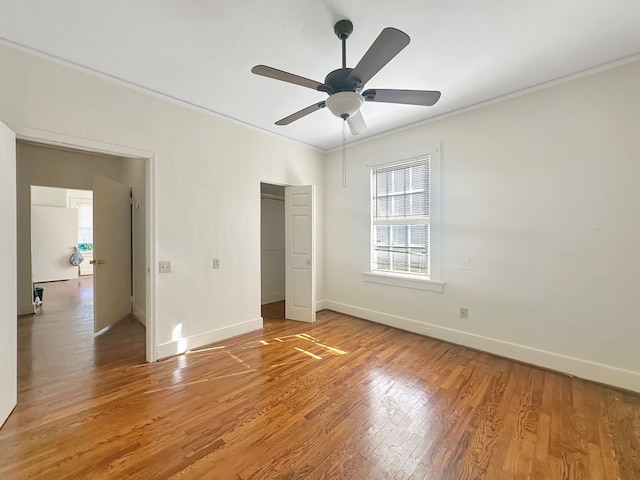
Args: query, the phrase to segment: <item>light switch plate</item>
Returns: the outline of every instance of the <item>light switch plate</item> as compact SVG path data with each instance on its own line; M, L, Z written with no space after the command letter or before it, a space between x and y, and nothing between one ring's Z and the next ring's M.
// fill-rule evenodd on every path
M171 273L172 271L172 262L170 261L159 261L159 273Z

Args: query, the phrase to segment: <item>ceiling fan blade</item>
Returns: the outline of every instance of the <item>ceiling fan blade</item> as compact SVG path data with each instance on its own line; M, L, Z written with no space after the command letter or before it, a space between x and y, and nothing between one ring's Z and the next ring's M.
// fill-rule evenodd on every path
M267 66L263 65L258 65L251 69L252 73L270 78L306 87L317 90L325 84L303 77Z
M440 98L442 92L436 91L408 90L384 89L370 89L363 92L362 94L366 101L404 104L428 106L434 105Z
M410 38L407 34L397 29L390 27L386 27L380 34L350 74L348 78L349 82L356 82L363 86L367 82L381 69L389 62L404 48L409 44Z
M367 128L362 115L359 110L357 113L347 118L346 120L351 132L353 136L366 132Z
M320 109L324 108L326 104L324 101L317 103L303 109L275 122L275 124L280 126L289 124Z

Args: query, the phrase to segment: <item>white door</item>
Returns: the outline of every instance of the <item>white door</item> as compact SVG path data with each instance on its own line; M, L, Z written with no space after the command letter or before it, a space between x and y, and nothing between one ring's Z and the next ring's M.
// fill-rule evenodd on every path
M73 279L78 278L78 267L71 264L69 258L78 242L78 209L71 208L31 205L31 241L32 263L32 274L35 282L44 282Z
M315 322L316 318L315 306L316 302L315 281L315 240L314 201L315 191L314 186L285 187L285 270L285 315L286 319Z
M0 122L0 224L3 230L0 236L0 388L0 426L3 424L17 403L17 291L16 196L16 170L15 147L15 134Z
M94 271L94 331L97 332L129 316L131 311L131 237L130 187L97 175L93 178L93 218L94 252L93 259Z

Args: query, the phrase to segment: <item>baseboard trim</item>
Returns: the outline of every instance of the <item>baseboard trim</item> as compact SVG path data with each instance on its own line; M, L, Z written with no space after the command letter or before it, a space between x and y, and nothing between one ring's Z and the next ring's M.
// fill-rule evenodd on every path
M141 324L146 327L146 314L142 311L134 306L132 309L132 316Z
M325 308L411 332L431 337L522 362L600 383L640 393L640 372L633 371L617 367L518 344L431 324L338 302L325 300Z
M280 301L285 301L284 292L282 295L278 294L275 294L262 296L261 304L263 305ZM316 312L326 309L326 300L317 300L316 303Z
M181 354L188 350L201 347L207 345L246 333L262 329L263 327L263 320L261 316L260 318L215 330L192 336L178 339L173 341L158 345L157 350L157 355L158 359L166 358L172 356Z
M263 294L261 297L261 303L262 305L276 302L280 301L285 300L285 292L277 292L275 293Z
M30 304L26 304L18 306L17 311L17 316L31 315L34 314L34 307L33 303L28 303Z

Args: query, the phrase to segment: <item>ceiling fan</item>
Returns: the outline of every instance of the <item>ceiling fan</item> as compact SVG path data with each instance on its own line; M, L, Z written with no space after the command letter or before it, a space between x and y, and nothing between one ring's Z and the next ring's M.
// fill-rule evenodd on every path
M334 27L334 31L342 43L342 67L329 73L323 83L264 65L254 66L251 71L255 74L306 87L328 94L328 99L311 105L276 122L276 125L287 125L316 111L326 107L336 116L346 121L353 136L366 131L366 126L360 110L365 101L430 106L434 105L442 94L438 91L386 89L370 89L362 91L365 84L403 49L409 44L410 38L406 33L391 27L385 27L354 69L346 67L346 40L353 31L353 23L348 20L339 20Z

